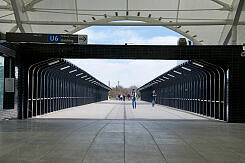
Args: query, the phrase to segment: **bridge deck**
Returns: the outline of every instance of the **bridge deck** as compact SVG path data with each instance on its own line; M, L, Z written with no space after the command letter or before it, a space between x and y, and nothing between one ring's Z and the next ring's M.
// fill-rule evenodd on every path
M137 107L136 109L132 109L131 102L129 101L102 101L104 102L100 102L81 106L70 108L40 116L36 117L37 118L53 118L86 119L204 119L204 118L191 114L180 111L175 110L168 107L159 105L155 105L155 107L152 107L150 103L141 101L137 101Z
M159 106L153 109L149 103L139 103L137 110L132 110L130 103L123 104L123 102L117 104L114 102L102 102L100 103L87 105L82 107L73 108L50 114L41 118L65 118L69 116L76 118L96 118L98 119L35 119L20 121L16 120L4 121L0 121L0 162L6 162L10 163L23 162L60 163L158 163L163 162L174 163L178 162L185 163L196 162L200 163L209 162L245 162L245 124L231 124L208 120L181 112L176 111ZM154 120L144 120L140 119L132 120L128 120L131 118L143 118L157 118ZM124 118L125 115L127 119L111 120L115 118ZM99 106L98 112L94 109ZM98 118L107 118L107 120L103 120ZM165 118L167 119L156 120L160 118ZM90 114L87 109L91 110Z

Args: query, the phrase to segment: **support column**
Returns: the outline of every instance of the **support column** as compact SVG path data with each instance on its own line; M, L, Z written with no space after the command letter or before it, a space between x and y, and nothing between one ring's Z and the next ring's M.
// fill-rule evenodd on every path
M237 29L237 25L234 25L232 28L232 45L237 45L237 34L238 36Z
M4 77L5 81L4 82L4 95L3 108L6 109L14 109L15 97L15 66L15 62L14 58L10 57L5 57L4 66Z
M28 66L25 62L23 58L19 58L17 59L18 73L18 92L18 119L23 119L27 118L27 105L28 97L27 99L28 91Z
M229 77L228 81L229 85L228 101L229 107L228 111L229 113L228 118L228 122L245 122L245 101L244 97L245 89L245 57L241 57L241 51L239 51L236 53L233 54L237 54L237 55L233 57L232 65L230 66L229 71Z

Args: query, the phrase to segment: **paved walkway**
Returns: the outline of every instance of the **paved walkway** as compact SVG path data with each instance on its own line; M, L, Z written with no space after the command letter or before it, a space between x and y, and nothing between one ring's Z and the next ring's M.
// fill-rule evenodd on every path
M175 110L164 106L158 105L154 107L152 107L150 103L146 102L140 101L137 102L137 109L132 109L131 102L127 101L126 102L122 101L103 101L105 102L101 102L80 106L62 110L60 111L50 113L45 115L39 116L36 118L66 118L73 119L71 118L78 119L197 119L205 119L198 116L191 114Z
M245 162L245 124L230 124L205 120L156 120L152 121L148 120L145 121L135 120L45 120L35 120L17 121L13 120L9 121L0 121L0 163L15 163L19 162L28 163L122 163L203 163L209 162L220 163L232 163Z
M132 110L130 103L116 103L112 101L108 101L69 109L47 115L38 119L24 120L22 121L18 120L0 121L0 163L105 163L206 163L210 162L215 163L234 163L245 162L245 124L231 124L208 120L186 113L177 111L160 106L156 106L156 108L151 108L150 104L142 102L138 106L136 110ZM51 119L54 118L65 118L67 117L79 118L77 119ZM155 118L153 120L142 120L141 118ZM79 119L81 118L97 118L95 119ZM140 118L140 119L129 120L132 118ZM41 119L43 118L52 118L50 119ZM108 120L101 120L104 118Z

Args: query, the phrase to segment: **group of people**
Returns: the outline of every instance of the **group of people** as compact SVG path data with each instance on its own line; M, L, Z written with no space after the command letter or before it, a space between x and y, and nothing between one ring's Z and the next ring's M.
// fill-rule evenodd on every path
M129 93L127 96L125 96L127 95L121 94L119 94L116 99L118 99L120 101L125 101L126 99L126 97L127 97L127 100L130 101L130 97L131 97Z
M125 95L119 94L118 96L118 100L121 101L125 101Z
M132 89L131 95L129 94L128 93L127 97L129 101L131 97L132 100L132 103L133 109L136 109L136 106L137 94L135 89ZM156 97L157 95L155 90L153 90L152 93L152 107L154 107L156 103ZM117 98L119 99L117 100L124 101L125 101L126 97L126 95L120 94L119 94Z
M131 95L132 99L132 103L133 109L136 109L136 104L137 94L135 89L132 89ZM155 90L153 90L152 93L152 107L154 107L156 103L156 97L157 95Z

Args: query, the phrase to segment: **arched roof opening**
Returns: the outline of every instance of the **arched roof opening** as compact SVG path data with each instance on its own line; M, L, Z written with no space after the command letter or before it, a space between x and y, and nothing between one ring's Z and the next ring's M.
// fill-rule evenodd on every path
M181 34L171 29L167 28L163 26L91 26L89 27L83 28L74 33L74 34L83 35L88 35L88 44L100 44L121 45L125 45L123 44L132 45L177 45L178 43L179 38L181 38L185 37ZM113 23L116 22L116 23L120 22L129 23L137 23L140 21L135 21L124 20L120 21L113 21ZM188 44L190 44L189 39L191 42L191 44L196 44L191 40L186 37Z

